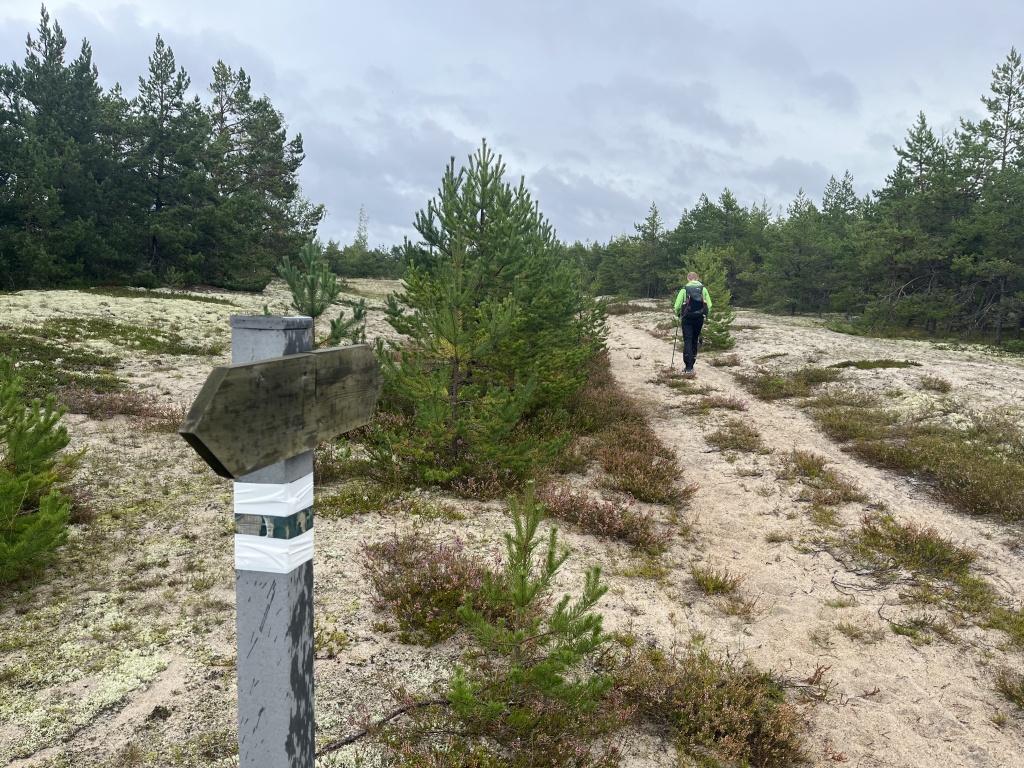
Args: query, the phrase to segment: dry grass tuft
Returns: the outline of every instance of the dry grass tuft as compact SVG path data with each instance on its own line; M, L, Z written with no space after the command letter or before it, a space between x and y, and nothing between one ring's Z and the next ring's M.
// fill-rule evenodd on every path
M711 395L702 398L696 402L695 410L702 413L706 413L714 409L720 409L738 411L746 411L748 407L746 402L738 398L722 395Z
M769 453L770 449L763 443L760 433L751 423L734 418L726 421L721 428L705 436L706 443L722 450L732 450L744 452Z
M738 355L734 353L726 355L721 354L710 356L708 360L708 364L714 367L735 367L740 366L742 362Z
M720 568L710 565L703 566L696 563L691 563L689 570L698 588L706 595L730 594L739 587L745 579L745 574L731 574L727 568Z

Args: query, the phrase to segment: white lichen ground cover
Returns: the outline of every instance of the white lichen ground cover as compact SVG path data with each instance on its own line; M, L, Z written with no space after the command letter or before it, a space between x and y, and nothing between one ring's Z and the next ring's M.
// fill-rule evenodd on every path
M162 723L163 709L178 710L173 699L202 689L173 735L160 749L160 764L197 764L232 752L231 719L233 675L233 575L230 484L210 473L178 435L148 430L145 420L118 417L103 422L68 414L64 420L73 438L69 450L87 449L76 483L87 489L100 516L90 525L72 527L71 540L44 583L22 593L4 593L0 599L0 766L31 755L30 764L66 764L74 753L55 747L77 738L102 743L102 754L141 742L118 728L107 738L91 735L100 720L124 721L126 710L137 709L145 722ZM148 355L119 349L106 339L85 340L83 347L123 357L116 374L131 387L180 411L191 402L212 366L230 363L230 315L290 312L287 287L275 282L262 295L202 293L230 304L146 297L124 298L74 291L24 292L0 296L2 325L29 332L51 317L105 319L130 326L172 331L197 347L219 342L225 352L215 357ZM157 687L166 670L173 668L182 685L167 692L166 704L131 702L131 695ZM376 310L396 284L354 280L352 285Z
M601 604L608 630L630 631L663 648L698 643L785 675L795 683L827 666L825 701L807 704L809 757L813 765L912 766L1014 766L1024 751L1020 714L992 689L994 668L1024 669L1021 657L999 632L966 626L954 641L919 642L893 634L880 615L902 610L897 587L857 592L852 605L840 589L856 580L825 554L799 545L815 533L797 489L780 475L780 456L795 447L813 451L899 518L932 527L978 553L982 569L1008 598L1024 594L1024 571L1018 532L990 521L964 519L932 499L920 485L862 465L829 441L793 402L758 403L740 388L727 370L698 361L698 381L749 404L743 419L759 428L775 453L737 456L710 450L702 438L726 417L716 412L700 417L679 408L681 395L650 380L670 363L671 346L648 332L667 315L654 312L610 318L613 371L625 388L647 404L660 437L677 451L688 481L701 486L688 513L694 536L674 541L663 559L664 570L650 569L629 547L567 530L562 535L573 551L559 586L575 592L587 567L600 562L611 589ZM92 492L97 520L76 528L48 578L24 591L0 593L0 766L230 765L235 743L234 602L230 483L214 476L175 433L151 431L145 419L67 417L75 449L88 447L78 481ZM318 742L349 733L353 716L387 711L390 686L397 680L419 691L444 678L459 655L454 643L429 649L399 644L371 606L358 557L360 545L413 525L412 520L386 509L343 519L318 519L315 567L316 622L323 638L337 631L316 662ZM923 408L935 398L917 386L923 374L950 380L953 397L978 408L1017 408L1024 385L1022 361L975 348L856 338L829 332L813 320L790 321L743 312L735 351L747 372L760 364L783 367L883 358L916 360L921 367L844 372L844 384L876 392L900 408ZM228 343L230 314L287 313L288 293L277 283L263 295L217 294L233 305L141 298L122 299L69 291L0 295L0 324L36 328L47 316L104 317L128 324L171 329L195 344ZM191 402L212 366L229 362L228 351L217 357L126 355L117 374L132 387L180 409ZM448 513L416 524L463 540L472 551L495 554L508 521L502 504L435 499L448 505ZM725 615L718 600L700 595L689 573L690 563L717 564L745 577L742 591L759 606L749 617ZM673 749L652 734L627 734L623 742L626 767L675 765ZM369 338L387 334L380 308L393 283L352 280L371 305ZM857 641L834 629L839 621L862 626L871 642ZM840 511L843 523L854 526L867 505L852 504Z

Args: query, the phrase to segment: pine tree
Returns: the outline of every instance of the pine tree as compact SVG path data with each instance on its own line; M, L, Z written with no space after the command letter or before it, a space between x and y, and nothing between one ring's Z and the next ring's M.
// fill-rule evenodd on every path
M415 297L413 314L404 315L394 296L389 298L389 323L411 339L407 345L392 344L390 353L382 354L385 400L396 401L402 418L376 419L372 429L378 457L416 482L447 483L460 478L497 476L504 480L529 473L536 442L512 435L523 416L536 381L523 377L510 384L484 367L481 361L487 360L511 336L517 305L511 296L502 301L478 305L479 270L468 264L464 249L458 248L451 259L435 265L429 278L416 269L406 278L406 295Z
M469 669L458 668L447 694L456 728L469 740L495 743L508 750L512 767L601 764L599 755L588 756L589 739L602 733L601 702L614 683L610 675L592 671L595 660L613 639L603 631L601 615L593 610L609 587L601 583L601 569L597 566L586 573L582 592L575 600L566 594L550 610L545 608L555 577L570 553L559 545L557 528L550 528L545 547L539 531L545 509L534 500L532 484L528 484L522 502L509 499L514 531L505 534L506 554L503 574L486 579L481 595L485 611L464 604L459 610L486 662Z
M210 130L209 121L198 96L188 99L190 79L184 69L177 67L173 52L158 34L149 62L149 77L139 79L139 95L129 102L125 128L128 147L125 160L132 173L135 193L143 216L137 249L143 254L145 268L157 282L200 282L202 256L197 251L197 234L194 223L199 211L211 202L212 192L204 165Z
M973 285L971 310L964 322L970 328L994 327L994 342L1002 344L1004 325L1010 316L1017 315L1018 335L1024 320L1024 262L1020 257L1024 226L1020 214L1024 181L1024 69L1016 48L1012 48L1006 60L992 72L991 95L980 97L989 115L978 124L962 121L963 136L958 147L961 166L966 168L973 205L961 232L966 238L963 249L968 254L956 259L954 266L958 280L967 285Z
M1020 54L1012 47L1007 59L992 72L991 95L980 97L989 115L977 127L978 132L992 152L996 170L1001 171L1010 166L1020 166L1024 161L1024 69Z
M672 274L671 265L665 240L666 232L656 204L652 203L647 217L644 222L633 225L636 231L633 250L632 283L627 290L628 295L652 298L664 294L668 287L667 281Z
M731 306L731 292L728 285L725 263L728 258L728 249L713 249L707 246L701 246L688 253L683 259L684 266L677 278L680 284L686 284L685 275L692 270L697 273L701 282L707 289L712 302L712 310L701 331L701 341L706 350L725 350L735 346L735 340L731 335L730 328L735 319L735 315Z
M302 196L297 174L305 157L301 134L289 139L283 118L266 96L256 97L251 92L251 80L243 69L236 70L219 60L213 71L213 81L209 87L212 99L206 111L212 127L212 141L208 150L208 166L214 188L214 204L203 209L197 225L205 235L200 244L206 257L203 267L203 278L215 284L233 288L262 290L271 278L282 254L294 253L313 237L317 225L325 213L323 206L313 205Z
M0 585L37 573L45 566L48 556L66 541L70 499L54 488L64 472L77 460L77 456L63 457L59 455L69 442L67 430L60 422L64 410L58 406L53 395L27 406L22 396L22 382L10 357L0 355Z
M332 305L336 303L339 294L345 285L332 272L323 253L323 247L318 241L309 241L299 249L299 262L293 265L287 253L277 270L289 287L292 297L292 307L302 315L317 319Z
M315 240L307 243L300 249L298 263L294 264L286 254L277 270L289 287L292 297L291 306L301 315L311 317L315 321L325 313L331 306L339 303L338 296L346 286L345 280L340 280L331 270L322 244ZM342 309L337 318L331 320L331 330L326 337L315 342L315 346L336 346L346 339L354 343L365 342L365 298L354 305L351 317L347 319Z
M600 309L583 291L582 277L521 181L515 188L503 180L504 164L485 143L458 172L454 157L447 168L437 197L415 219L422 243L406 243L407 272L404 292L388 301L388 322L409 341L393 345L384 362L386 396L405 416L389 435L382 425L377 437L387 444L381 455L408 456L405 468L435 482L446 482L467 474L522 478L557 447L552 442L545 447L526 435L520 422L560 408L585 380L585 363L603 343Z
M826 233L818 209L801 189L787 210L788 217L773 228L769 247L765 255L756 296L762 304L777 311L798 312L820 312L829 308L829 295L833 287L831 276L832 265L828 261L826 249Z
M11 268L4 277L16 287L43 287L108 278L120 271L122 261L105 240L105 225L109 225L112 212L108 180L113 168L108 146L99 139L106 130L97 72L88 41L83 41L78 57L69 63L64 60L67 41L62 30L43 8L37 37L28 36L24 64L0 65L0 103L5 104L4 145L9 163L1 172L15 183L9 194L0 198L0 220L9 223L0 234L0 262Z

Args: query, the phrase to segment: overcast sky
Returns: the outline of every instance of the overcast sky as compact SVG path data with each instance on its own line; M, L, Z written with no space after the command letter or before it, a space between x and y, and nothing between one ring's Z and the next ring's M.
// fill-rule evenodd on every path
M451 155L462 165L484 138L505 159L509 181L522 177L562 240L608 241L644 219L653 201L669 229L703 192L715 199L727 186L744 206L764 202L781 211L802 187L817 203L830 176L851 172L859 195L881 187L918 112L938 131L953 131L960 117L979 118L993 71L1014 46L1024 50L1024 3L1019 0L861 0L857 2L731 0L520 0L501 3L484 0L293 0L273 3L256 0L49 0L47 8L69 38L69 61L88 38L104 89L118 82L132 95L159 33L203 97L217 58L251 75L254 92L267 94L293 133L302 133L307 157L300 174L305 196L329 209L320 237L352 242L360 205L366 206L370 245L399 243L435 191ZM39 26L39 0L0 0L0 60L22 62L26 35Z

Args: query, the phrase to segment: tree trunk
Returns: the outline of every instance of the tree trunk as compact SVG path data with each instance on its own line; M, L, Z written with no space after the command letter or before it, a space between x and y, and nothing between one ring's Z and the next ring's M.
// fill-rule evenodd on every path
M999 295L999 304L996 316L995 338L994 342L996 346L1000 346L1002 342L1002 328L1004 320L1005 304L1004 306L1005 290L1005 277L1000 282Z

